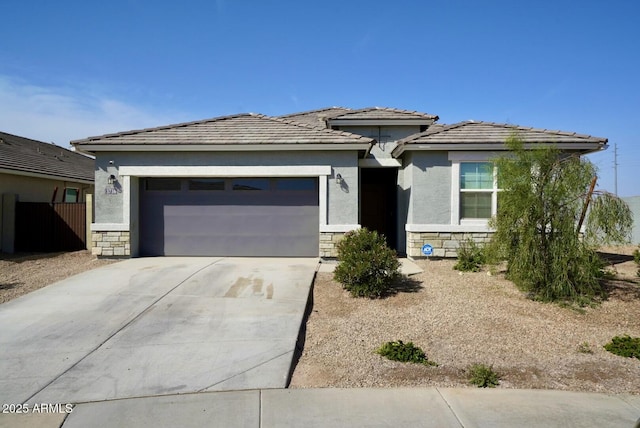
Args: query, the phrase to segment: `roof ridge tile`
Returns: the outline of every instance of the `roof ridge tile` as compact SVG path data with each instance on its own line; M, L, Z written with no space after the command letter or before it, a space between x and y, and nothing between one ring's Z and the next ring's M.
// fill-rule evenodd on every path
M355 137L359 139L374 141L371 138L341 130L337 130L326 128L315 127L311 125L288 119L277 117L262 115L266 118L278 121L284 123L305 128L319 132L325 132L329 134L346 136L349 137Z
M305 111L278 116L278 117L285 118L292 116L299 116L308 114L319 113L326 111L328 111L334 109L352 110L351 108L338 106L331 106L333 107L328 107L312 110Z

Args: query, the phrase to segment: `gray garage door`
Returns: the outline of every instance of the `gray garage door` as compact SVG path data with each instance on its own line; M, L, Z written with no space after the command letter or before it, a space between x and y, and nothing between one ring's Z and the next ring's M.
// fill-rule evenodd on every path
M319 252L318 178L148 178L140 180L140 255L253 256L284 256L317 257Z

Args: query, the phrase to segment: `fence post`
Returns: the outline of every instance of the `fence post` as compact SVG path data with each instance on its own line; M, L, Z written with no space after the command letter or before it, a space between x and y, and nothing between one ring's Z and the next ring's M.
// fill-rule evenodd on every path
M86 229L85 227L86 235L85 246L87 250L91 250L92 246L93 246L92 241L92 234L91 227L93 216L93 195L88 192L85 196L86 223Z

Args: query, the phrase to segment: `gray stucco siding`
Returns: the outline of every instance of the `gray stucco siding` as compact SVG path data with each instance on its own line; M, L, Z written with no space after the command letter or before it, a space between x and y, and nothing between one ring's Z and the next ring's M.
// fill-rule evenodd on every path
M421 152L415 151L408 156L410 160L406 168L410 170L405 175L405 180L410 181L404 184L410 188L410 201L408 209L407 223L420 224L451 224L451 163L448 159L448 152Z
M631 243L636 244L640 244L640 196L635 196L633 197L626 197L622 198L629 206L633 214L634 220L631 239Z
M415 126L340 126L340 129L345 131L375 139L377 142L371 150L371 155L377 159L387 159L392 157L390 152L398 145L394 142L419 132L421 128L417 125Z
M112 166L109 162L114 156L97 154L96 159L95 187L94 210L94 221L97 223L121 223L124 221L123 216L123 192L111 194L107 194L106 189L112 187L108 183L109 176L113 174L114 176L119 177L118 169L115 162ZM121 181L119 180L115 188L122 191Z
M208 166L212 167L221 166L296 166L309 165L313 166L330 165L333 173L329 178L327 188L327 224L358 224L358 151L292 151L290 152L106 152L98 153L96 159L96 223L124 223L123 209L124 205L122 193L114 194L105 194L104 189L107 185L108 175L113 174L119 177L119 168L125 166ZM136 221L134 199L130 203L132 213L131 218L132 225ZM337 186L335 178L338 173L343 177L343 186Z

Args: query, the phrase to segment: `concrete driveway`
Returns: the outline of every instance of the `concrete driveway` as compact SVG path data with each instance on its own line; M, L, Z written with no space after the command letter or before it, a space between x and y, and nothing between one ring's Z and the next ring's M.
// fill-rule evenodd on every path
M202 258L179 258L159 257L126 260L72 277L0 306L0 401L4 403L70 403L193 392L285 387L318 259Z

